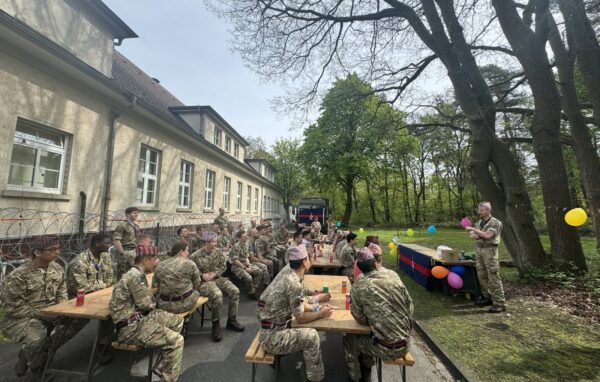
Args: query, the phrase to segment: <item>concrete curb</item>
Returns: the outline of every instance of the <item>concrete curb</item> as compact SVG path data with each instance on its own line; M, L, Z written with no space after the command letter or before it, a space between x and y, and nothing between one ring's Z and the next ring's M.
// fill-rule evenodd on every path
M465 366L461 364L446 352L438 339L432 334L427 331L425 326L418 321L414 320L415 327L419 333L431 349L440 359L443 364L447 367L451 374L455 377L457 381L472 382L479 382L479 379L474 376Z

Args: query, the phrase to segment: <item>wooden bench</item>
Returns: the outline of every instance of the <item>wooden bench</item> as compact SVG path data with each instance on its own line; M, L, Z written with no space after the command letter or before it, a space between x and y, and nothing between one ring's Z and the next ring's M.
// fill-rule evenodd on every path
M411 353L407 352L405 356L400 358L384 360L377 358L377 366L378 382L382 382L382 363L389 365L397 365L401 367L402 381L406 382L406 366L413 366L415 362L413 357Z
M257 333L251 344L244 357L246 361L252 364L252 382L256 381L255 380L256 370L258 364L267 364L272 365L276 372L276 381L278 381L279 367L279 356L274 355L266 352L262 346L259 341L259 333Z
M188 311L176 314L184 319L184 322L181 333L185 339L187 335L187 331L189 322L193 316L194 312L198 312L201 317L201 327L203 327L205 318L204 305L208 302L208 298L203 296L199 296L195 307Z

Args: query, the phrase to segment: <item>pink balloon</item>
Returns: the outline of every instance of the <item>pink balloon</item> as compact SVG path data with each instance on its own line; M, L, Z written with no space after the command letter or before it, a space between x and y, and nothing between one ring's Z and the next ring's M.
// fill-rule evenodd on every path
M451 287L455 289L461 289L464 283L462 279L458 274L451 272L450 272L447 277L448 283Z
M461 220L460 225L464 228L471 227L473 225L471 221L468 217L466 217Z

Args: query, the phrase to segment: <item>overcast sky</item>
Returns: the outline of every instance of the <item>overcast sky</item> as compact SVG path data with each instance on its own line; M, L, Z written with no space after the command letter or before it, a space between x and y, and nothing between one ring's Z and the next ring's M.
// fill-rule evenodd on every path
M210 105L220 114L243 136L260 136L270 145L278 137L301 136L299 129L290 131L291 121L287 119L280 119L272 109L269 100L284 93L276 85L262 84L258 77L245 67L239 55L231 50L229 42L230 36L227 23L206 10L202 0L103 0L111 9L139 35L138 39L127 39L117 49L152 77L158 78L163 86L187 105Z

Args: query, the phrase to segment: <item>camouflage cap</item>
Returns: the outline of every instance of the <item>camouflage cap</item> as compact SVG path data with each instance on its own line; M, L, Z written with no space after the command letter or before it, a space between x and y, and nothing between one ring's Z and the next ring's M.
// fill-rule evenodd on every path
M158 248L154 246L146 246L138 245L136 248L136 257L149 256L156 256L158 253Z
M357 262L361 262L359 263L375 260L375 257L373 253L370 249L365 247L366 248L363 248L359 251L358 252L356 256Z
M51 235L42 235L44 236L39 236L35 238L34 239L32 245L33 243L33 249L36 250L43 250L52 247L59 246L59 240L57 236Z
M218 235L217 234L216 232L210 231L204 231L202 235L202 240L205 242L211 242L216 240Z
M305 246L294 246L296 247L291 247L288 249L289 253L289 260L302 260L308 257L307 253L306 248Z

